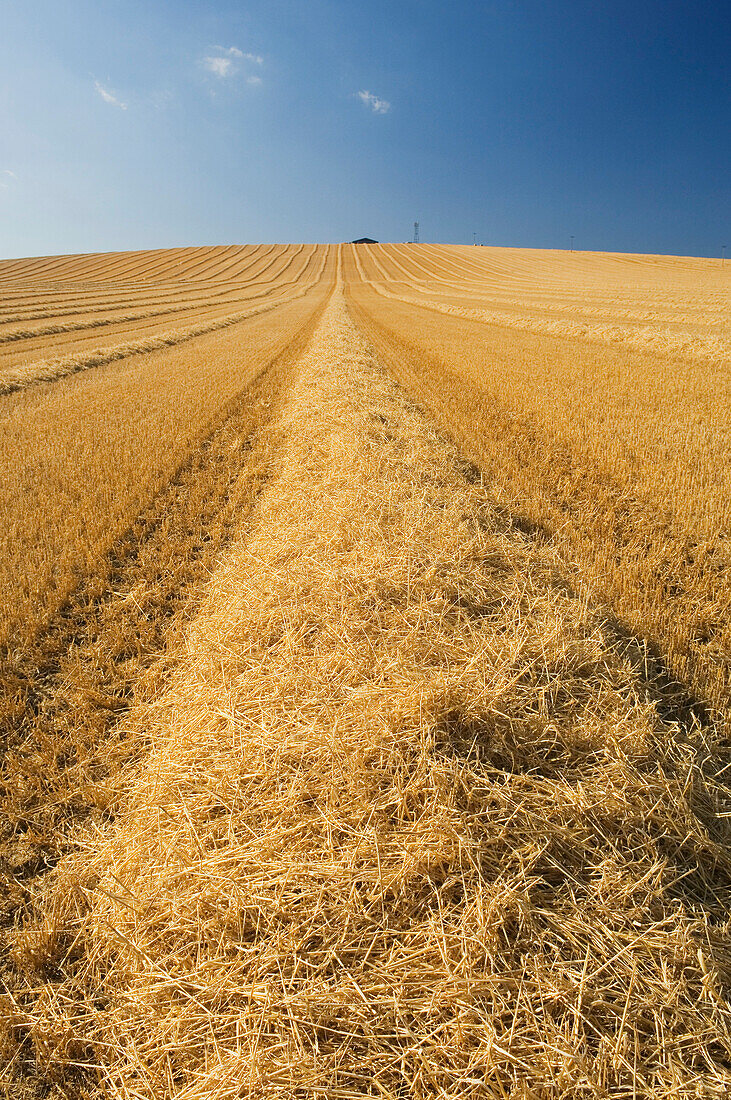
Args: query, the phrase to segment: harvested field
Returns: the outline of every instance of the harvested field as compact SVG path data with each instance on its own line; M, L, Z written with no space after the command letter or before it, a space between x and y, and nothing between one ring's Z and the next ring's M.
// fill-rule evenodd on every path
M302 294L302 288L278 306L217 331L200 333L150 352L135 345L125 353L86 364L88 369L34 384L2 398L0 413L3 435L0 444L0 515L3 521L0 536L0 589L7 594L0 613L0 642L27 638L60 606L84 576L97 574L96 565L152 497L170 478L234 400L271 361L294 345L328 295L334 272L332 255L328 255L318 283Z
M255 271L245 270L250 279L244 281L242 275L231 282L195 281L172 285L172 299L138 312L112 310L112 316L77 317L72 321L46 318L46 324L0 331L0 393L10 392L37 381L49 380L132 355L183 342L193 337L223 328L304 296L321 281L328 256L327 249L306 251L299 245L272 275L269 269L274 261L254 265ZM88 284L83 283L78 292L84 298ZM49 310L56 309L52 295ZM165 328L172 323L176 328Z
M731 647L731 433L728 270L709 260L477 249L417 249L360 247L350 253L348 291L359 322L402 382L427 407L462 449L494 482L506 506L553 539L627 629L644 640L671 673L728 719ZM653 309L653 326L613 325L600 331L584 320L557 329L547 318L558 311L580 318L596 308L619 315ZM487 315L445 304L446 279L453 298L477 298L492 306ZM428 283L425 270L438 274L440 282ZM406 269L415 279L405 291Z
M33 466L7 447L5 575L4 717L0 1035L6 1096L20 1098L431 1097L725 1097L731 1085L731 788L728 783L727 501L712 474L726 447L722 342L644 346L544 328L559 312L576 327L593 308L622 330L670 327L706 341L725 286L703 261L634 257L574 257L493 249L300 246L313 264L258 313L168 347L98 363L0 396L4 418ZM29 315L51 281L69 314L93 285L87 317L125 286L113 309L167 293L182 266L186 295L205 280L225 297L248 271L252 298L290 253L255 248L7 261L0 273ZM708 640L693 647L702 617Z

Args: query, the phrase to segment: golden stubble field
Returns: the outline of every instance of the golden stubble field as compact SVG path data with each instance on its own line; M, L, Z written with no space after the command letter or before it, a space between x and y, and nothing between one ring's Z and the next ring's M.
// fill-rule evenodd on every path
M712 260L444 246L297 246L183 249L0 262L1 586L0 1087L8 1097L229 1098L250 1097L724 1097L731 1087L731 898L729 700L729 271Z

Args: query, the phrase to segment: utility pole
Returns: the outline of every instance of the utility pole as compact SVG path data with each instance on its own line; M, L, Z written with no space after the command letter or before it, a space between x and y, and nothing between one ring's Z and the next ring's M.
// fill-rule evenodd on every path
M570 239L571 241L571 251L573 254L574 250L574 235L571 235Z
M414 224L414 228L413 243L418 244L419 242L419 222L415 220Z
M726 245L723 245L721 249L722 254L721 257L721 266L724 266L725 262L725 257Z
M477 243L476 238L476 232L473 232L473 244L475 247Z

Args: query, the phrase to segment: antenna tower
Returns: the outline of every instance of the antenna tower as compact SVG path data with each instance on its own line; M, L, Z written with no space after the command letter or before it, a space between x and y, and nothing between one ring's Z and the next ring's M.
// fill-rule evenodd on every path
M419 222L415 220L414 225L413 243L419 243Z

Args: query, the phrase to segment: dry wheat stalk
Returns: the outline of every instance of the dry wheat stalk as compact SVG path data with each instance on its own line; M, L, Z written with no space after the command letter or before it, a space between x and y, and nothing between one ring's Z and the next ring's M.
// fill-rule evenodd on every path
M186 655L170 689L131 717L126 732L153 745L145 768L130 772L118 822L107 831L79 836L79 854L64 862L39 898L40 924L15 936L14 955L38 994L32 1007L15 1008L14 1029L30 1029L39 1062L52 1069L92 1059L106 1094L121 1097L296 1097L723 1096L730 1085L727 918L729 849L710 835L718 792L701 769L702 734L663 723L652 701L653 686L625 659L586 599L576 594L555 554L506 524L477 481L384 374L335 299L300 365L299 377L270 439L275 465L256 518L211 581L207 604L189 632ZM61 981L41 977L48 966L59 968Z

